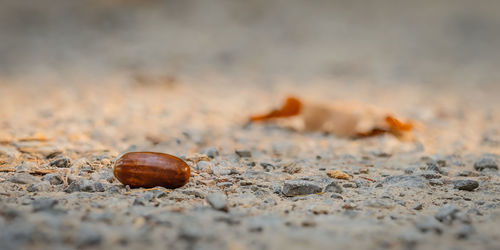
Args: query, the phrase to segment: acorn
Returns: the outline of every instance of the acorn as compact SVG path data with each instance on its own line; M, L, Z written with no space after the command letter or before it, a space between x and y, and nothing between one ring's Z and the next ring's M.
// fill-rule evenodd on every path
M123 184L135 188L141 187L150 188L159 186L171 189L177 188L183 186L189 181L190 173L190 167L181 159L172 155L154 152L130 152L123 155L116 160L113 171L115 177Z

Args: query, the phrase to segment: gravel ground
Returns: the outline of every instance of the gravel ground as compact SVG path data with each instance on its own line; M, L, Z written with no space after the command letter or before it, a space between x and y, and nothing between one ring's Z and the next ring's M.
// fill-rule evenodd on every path
M20 1L0 0L0 249L289 249L500 249L500 140L499 1L436 0L406 1L316 1L282 0L265 1L195 0L171 1L147 0L102 0L80 1L54 0ZM401 141L390 135L353 140L316 132L295 132L273 124L247 124L249 116L277 107L289 95L316 101L359 101L381 107L417 121L413 141ZM130 189L113 178L112 167L119 155L131 151L156 151L182 157L192 169L189 183L179 189Z
M91 84L44 84L34 85L3 82L0 100L0 249L137 249L146 247L154 249L320 249L344 248L369 249L500 249L500 179L498 169L500 149L500 118L497 86L468 89L411 85L393 85L377 86L361 83L347 85L329 81L312 81L307 84L280 82L273 84L233 84L236 80L212 76L195 78L171 78L161 81L115 78ZM324 101L340 99L359 100L390 109L421 122L412 142L402 142L390 135L354 140L318 133L299 133L271 124L246 124L249 115L264 111L278 104L289 93ZM113 163L119 155L128 151L152 151L168 153L184 158L192 169L189 184L177 189L131 189L119 183L112 175ZM327 171L340 170L351 176L348 180L330 178Z

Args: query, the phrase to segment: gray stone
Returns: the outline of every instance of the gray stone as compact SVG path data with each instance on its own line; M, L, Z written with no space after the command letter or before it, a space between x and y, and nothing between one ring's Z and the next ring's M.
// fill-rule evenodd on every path
M420 203L416 205L411 209L418 210L422 210L423 208L423 204Z
M212 207L213 208L220 211L228 212L228 208L226 196L224 194L217 192L219 193L212 193L207 195L206 198L207 201Z
M81 180L81 182L80 191L87 192L95 192L95 183L93 181L87 180Z
M107 185L106 189L105 191L110 193L111 194L119 194L121 192L122 188L122 186L120 185Z
M342 187L347 188L356 188L358 187L357 183L353 182L347 182L349 183L344 183L342 186Z
M251 151L247 150L235 150L235 152L239 157L244 158L248 158L252 157L252 155Z
M343 191L342 187L335 182L332 182L326 186L324 190L324 192L332 192L341 194Z
M16 166L16 172L19 173L27 173L36 168L37 168L37 164L33 162L25 162L18 166Z
M203 198L201 199L205 198L205 194L201 191L197 189L184 189L186 190L182 190L182 193L189 195L192 195L198 198Z
M97 192L105 192L106 190L106 185L100 182L94 182L94 190Z
M369 181L364 179L357 179L353 181L355 183L356 187L367 187L371 186L372 182Z
M284 183L282 190L282 193L286 196L292 197L291 196L303 195L319 193L323 190L321 186L315 182L303 180L289 180Z
M83 183L79 180L74 180L76 181L72 181L64 190L64 192L68 193L79 192L81 191L81 183Z
M442 177L441 174L438 173L433 171L425 171L420 174L420 176L424 177L426 179L438 179Z
M231 174L231 169L227 167L219 165L211 168L213 174L217 176L227 175Z
M32 204L34 213L35 212L52 210L54 207L58 202L58 201L51 198L37 198L39 199L35 199Z
M276 194L281 194L282 190L281 186L277 184L272 184L271 187L271 191Z
M294 162L286 164L283 167L283 172L290 174L294 174L300 172L302 169L303 168L296 163Z
M487 169L492 170L498 170L498 164L495 158L491 155L484 155L475 160L474 169L478 171L482 171Z
M454 182L454 188L456 189L468 191L472 191L479 187L479 183L477 181L473 180L458 180Z
M64 157L57 159L50 162L49 165L54 167L63 168L69 168L71 165L71 160L67 157Z
M217 156L219 156L219 152L217 148L215 147L208 147L210 148L206 148L201 151L202 154L204 154L213 159L214 158Z
M91 174L93 182L94 181L99 181L104 180L107 182L111 183L114 181L114 177L112 172L110 171L101 171L103 172L98 172Z
M428 171L432 171L440 173L440 169L436 162L434 160L430 160L426 162L427 167L426 170Z
M439 179L430 179L429 182L430 185L433 186L440 186L444 185L443 181Z
M452 204L448 204L443 206L435 213L434 217L441 222L449 224L454 221L458 217L456 216L460 211L460 210L456 205Z
M419 169L416 167L409 167L405 169L404 168L404 173L410 175L417 171Z
M479 176L479 173L473 171L465 170L466 171L462 171L458 173L457 172L457 176L466 177L475 177Z
M46 181L42 181L42 182L31 184L27 187L27 191L30 192L46 192L50 191L51 187L50 183Z
M150 202L154 198L154 194L151 192L146 192L144 193L135 199L133 205L141 205L143 206Z
M330 198L343 200L343 197L340 195L336 193L333 193L330 197Z
M196 165L195 169L198 171L202 171L210 169L211 165L211 163L206 161L199 161Z
M277 167L272 164L267 162L261 162L260 164L266 172L270 172L270 171L275 169Z
M45 175L42 179L43 181L47 181L52 185L58 185L63 184L63 180L61 176L59 174L55 173Z
M32 184L36 183L41 181L37 178L29 174L25 173L16 173L16 174L7 180L10 181L10 182L20 184Z

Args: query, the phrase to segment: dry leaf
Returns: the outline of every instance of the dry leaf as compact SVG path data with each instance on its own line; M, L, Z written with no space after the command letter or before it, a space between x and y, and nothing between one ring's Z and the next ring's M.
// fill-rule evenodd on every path
M326 172L327 174L330 178L339 179L349 180L350 178L350 176L344 172L339 170L330 170Z
M339 101L328 103L318 103L307 101L302 101L294 97L288 97L282 108L273 110L266 114L251 116L250 122L260 122L276 120L283 120L282 118L296 117L300 121L300 125L294 127L299 130L328 132L341 137L364 137L373 136L385 133L389 133L403 139L408 139L413 128L412 124L407 122L403 122L394 115L371 105L353 102Z

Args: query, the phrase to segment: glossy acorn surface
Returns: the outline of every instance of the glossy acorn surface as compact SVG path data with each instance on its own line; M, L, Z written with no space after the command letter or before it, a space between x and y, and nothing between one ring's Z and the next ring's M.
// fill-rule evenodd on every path
M129 152L117 159L115 163L113 172L115 177L123 184L132 187L139 187L150 188L160 186L171 189L180 187L184 185L189 181L190 173L190 168L182 159L168 154L152 152Z

